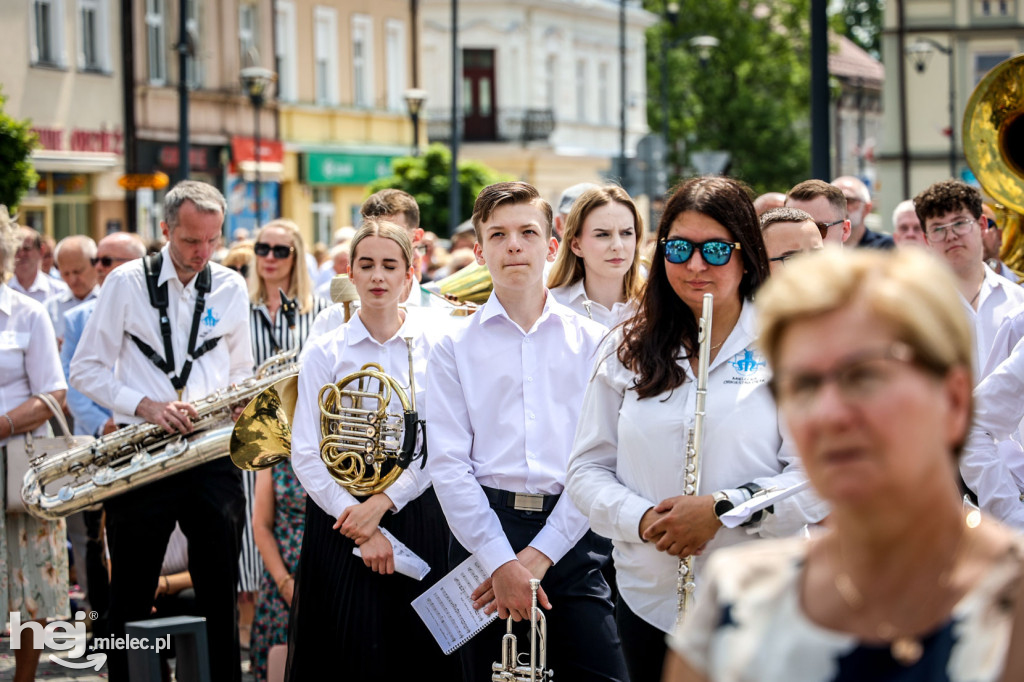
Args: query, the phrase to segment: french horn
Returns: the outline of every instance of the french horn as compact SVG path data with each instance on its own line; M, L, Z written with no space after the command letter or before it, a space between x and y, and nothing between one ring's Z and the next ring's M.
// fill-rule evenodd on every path
M963 124L963 140L965 159L985 192L995 201L1004 238L999 258L1020 276L1024 271L1024 54L1020 54L1001 63L988 72L973 91L965 110Z

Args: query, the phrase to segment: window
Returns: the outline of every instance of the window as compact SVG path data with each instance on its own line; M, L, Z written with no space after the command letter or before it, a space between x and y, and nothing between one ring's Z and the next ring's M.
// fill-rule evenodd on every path
M332 197L331 188L325 187L314 187L312 209L314 242L318 241L330 245L332 235L335 212L335 208Z
M406 63L408 58L406 53L405 26L403 22L389 19L386 25L386 56L385 67L387 71L387 106L390 111L401 111L405 110L404 94L406 87Z
M598 114L600 123L607 124L611 121L609 110L609 64L603 61L598 68L598 81L597 86L598 90L597 94L598 100Z
M557 54L549 54L545 63L544 83L545 91L545 104L548 109L555 110L557 99Z
M1004 53L996 53L974 54L974 84L977 85L986 74L993 68L1009 58L1013 55L1005 51Z
M259 65L258 38L258 9L256 5L243 3L239 5L239 40L241 63L243 67Z
M31 59L34 64L53 66L64 66L63 26L62 22L63 12L63 4L61 0L35 0L32 2L31 27L32 44L31 49Z
M186 62L186 82L191 89L198 89L202 87L203 76L202 72L201 51L200 8L200 0L186 0L186 28L191 45L192 53Z
M576 62L576 98L577 120L584 123L587 119L586 96L586 90L585 86L586 78L586 61L581 59Z
M315 30L314 34L315 74L315 99L318 104L334 105L338 104L338 59L335 47L337 42L337 12L333 8L323 7L316 7L314 11L314 18Z
M373 49L372 40L372 19L364 15L353 15L352 20L352 57L353 79L353 102L356 107L373 107L373 90L374 86L372 56Z
M1010 0L976 0L977 12L980 16L989 17L997 16L1002 17L1010 16L1011 12Z
M109 67L108 53L106 0L79 0L79 50L78 61L80 69L95 71L107 71Z
M147 60L149 80L151 84L164 85L167 79L167 60L166 37L164 25L166 14L163 0L146 0L146 25L147 47Z
M279 0L277 4L276 17L277 26L276 59L276 70L278 74L277 90L279 100L287 102L294 102L298 99L297 85L296 52L297 54L296 35L295 6L291 1Z

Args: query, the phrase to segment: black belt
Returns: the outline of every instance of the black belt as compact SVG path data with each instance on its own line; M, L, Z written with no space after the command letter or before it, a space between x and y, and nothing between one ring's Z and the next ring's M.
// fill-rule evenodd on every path
M539 494L519 493L491 488L486 486L481 486L484 492L492 506L503 507L519 511L540 512L550 512L559 500L561 494Z

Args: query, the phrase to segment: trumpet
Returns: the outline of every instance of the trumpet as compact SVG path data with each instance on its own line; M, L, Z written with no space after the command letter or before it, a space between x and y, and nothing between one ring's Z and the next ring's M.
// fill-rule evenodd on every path
M711 337L713 306L713 295L707 292L703 297L702 313L699 322L698 336L699 342L694 423L688 434L685 459L684 494L692 496L699 494L700 474L700 460L703 447L704 423L711 345ZM694 555L679 559L677 578L677 626L692 606L695 587Z
M553 678L553 671L546 668L546 619L538 604L538 592L540 585L540 579L530 579L532 598L530 622L531 626L529 659L526 663L519 659L525 654L519 654L517 638L512 632L513 618L507 618L507 632L502 639L501 661L492 664L491 682L546 682Z

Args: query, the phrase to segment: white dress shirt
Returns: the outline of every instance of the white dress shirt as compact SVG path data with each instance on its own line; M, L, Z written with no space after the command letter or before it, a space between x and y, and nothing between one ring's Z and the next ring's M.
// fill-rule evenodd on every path
M409 361L405 337L412 337L417 410L421 418L424 413L426 366L431 347L438 337L409 315L395 335L383 344L373 338L358 315L354 315L349 323L328 334L308 337L298 381L298 395L292 432L292 466L306 492L329 515L336 518L347 508L361 502L332 478L320 457L321 427L318 396L323 385L334 383L368 363L376 363L407 390L409 385ZM416 460L385 492L398 512L430 486L430 476L421 467L421 460ZM396 395L392 395L389 412L400 416L404 411Z
M407 319L415 322L418 327L429 328L433 334L439 336L464 323L465 317L454 317L450 314L450 310L442 307L430 307L414 306L405 309ZM322 310L315 318L309 333L309 340L341 328L345 325L344 303L335 303ZM359 304L357 300L351 304L351 318L355 319ZM299 357L304 357L306 351L305 347Z
M46 300L44 304L53 324L57 340L63 340L65 333L64 329L65 321L64 314L85 302L94 299L98 295L99 287L97 284L83 299L76 298L71 290L67 289L52 296Z
M984 276L979 295L977 312L961 295L961 300L974 329L975 357L974 369L976 377L985 367L998 330L1010 313L1024 304L1024 288L997 274L986 266L984 270Z
M549 290L556 300L581 315L597 322L609 328L614 326L633 316L637 310L634 302L614 302L611 311L601 304L587 297L583 278L574 283Z
M439 499L453 533L464 548L476 555L489 575L516 556L481 486L520 493L557 494L563 491L572 438L597 348L606 328L572 312L547 295L541 315L530 330L524 330L509 317L493 292L485 305L435 347L427 369L429 469ZM564 494L531 544L556 564L582 537L588 528L587 520Z
M44 305L47 299L61 292L69 290L67 286L60 280L49 276L39 270L33 282L27 289L23 287L16 276L12 276L7 284L15 291L26 295Z
M618 590L634 614L667 633L675 624L677 608L676 589L677 559L643 541L639 534L640 519L649 508L683 492L685 452L689 429L693 426L696 403L695 378L687 361L681 362L687 381L667 394L640 400L631 388L636 376L618 360L617 349L623 335L620 329L602 345L594 379L588 387L568 471L567 492L587 516L594 531L613 540ZM731 489L752 481L763 488L785 488L805 480L796 453L784 442L778 412L768 386L770 371L764 358L756 349L756 319L753 305L746 302L737 323L709 368L699 495ZM793 534L809 523L820 521L827 513L826 505L806 490L781 502L753 528L721 529L708 545L708 550L749 540L752 532L766 537ZM695 563L698 581L707 551Z
M6 414L34 395L66 389L67 385L64 379L52 325L45 310L41 304L0 282L0 387L0 414ZM33 434L40 435L45 433L46 424L42 424ZM9 439L1 439L0 446L6 445Z
M165 353L158 312L150 303L144 269L144 258L121 265L109 274L71 362L70 383L89 398L112 409L116 423L138 423L144 420L134 414L138 405L145 396L157 402L177 400L178 396L169 377L148 359L130 338L131 332L163 357ZM252 375L253 359L249 330L249 299L244 279L237 272L211 262L212 288L206 295L206 307L200 322L196 343L197 348L208 339L220 337L217 346L193 362L191 373L181 399L191 403ZM179 374L184 363L197 295L195 275L185 286L180 282L165 245L158 283L168 285L168 315L172 332L175 374Z

